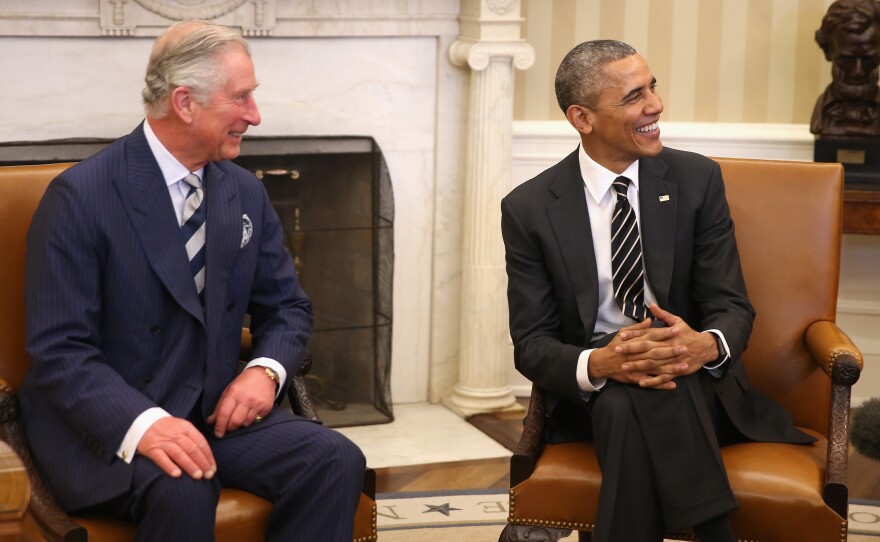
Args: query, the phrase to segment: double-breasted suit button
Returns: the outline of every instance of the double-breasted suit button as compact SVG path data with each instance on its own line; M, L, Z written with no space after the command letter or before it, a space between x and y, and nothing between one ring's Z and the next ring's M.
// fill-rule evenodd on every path
M154 335L159 334L162 328L158 325L154 325L149 328L149 332Z
M152 374L145 376L144 381L145 383L149 383L153 380L153 376Z
M233 303L231 303L226 306L227 313L233 310L235 306L235 304Z

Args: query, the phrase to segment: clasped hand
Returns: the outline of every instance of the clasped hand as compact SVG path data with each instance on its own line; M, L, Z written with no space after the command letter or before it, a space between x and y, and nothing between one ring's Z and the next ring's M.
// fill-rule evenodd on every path
M204 435L185 418L166 417L158 420L147 429L137 446L137 451L155 462L164 472L173 477L180 477L184 471L194 479L209 479L215 474L217 467L210 447ZM229 384L222 394L214 411L205 421L214 426L215 435L221 439L227 432L251 425L258 416L266 416L274 408L275 383L265 375L262 367L254 367L244 371Z
M681 318L660 308L657 304L651 304L649 308L655 319L664 323L668 327L651 327L651 319L621 329L609 344L591 353L589 368L590 378L608 378L624 383L634 384L646 388L665 390L675 389L676 385L674 379L679 376L694 373L707 363L718 357L716 342L712 333L701 333L694 330Z

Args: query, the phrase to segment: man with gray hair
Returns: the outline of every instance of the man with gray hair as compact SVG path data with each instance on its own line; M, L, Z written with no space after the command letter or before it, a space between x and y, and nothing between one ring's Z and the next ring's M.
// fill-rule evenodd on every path
M659 122L663 107L655 79L645 60L629 45L610 39L580 43L563 59L556 76L557 100L569 123L579 132L581 146L560 162L514 190L502 200L502 231L506 252L510 322L517 369L543 391L549 415L547 441L593 440L603 476L593 537L596 542L660 542L665 532L692 527L701 542L734 542L727 513L737 507L718 447L745 440L807 443L815 440L795 429L788 414L776 403L750 389L741 358L751 330L755 312L748 301L719 165L703 156L662 147Z
M244 132L262 121L253 95L257 83L248 44L233 30L202 21L174 24L154 42L143 93L147 119L132 132L94 156L68 169L51 183L35 215L28 235L26 294L28 352L32 361L20 395L27 436L47 484L65 511L109 513L137 524L137 541L213 541L216 509L221 487L239 488L274 502L267 530L267 539L350 541L365 465L361 450L340 434L277 407L303 361L312 324L312 306L298 282L278 218L261 183L252 174L228 161L237 157ZM250 316L254 358L238 373L241 327L246 313Z

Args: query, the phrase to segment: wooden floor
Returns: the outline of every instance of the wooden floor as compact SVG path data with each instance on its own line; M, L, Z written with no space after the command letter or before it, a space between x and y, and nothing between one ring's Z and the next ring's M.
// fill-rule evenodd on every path
M486 459L482 460L377 469L377 493L411 491L423 491L500 488L505 489L509 487L509 459ZM850 498L880 501L880 462L864 457L851 446L848 475L849 480ZM519 438L522 427L522 413L510 414L492 414L476 416L468 420L476 427L512 451ZM527 399L519 399L522 405L527 407Z

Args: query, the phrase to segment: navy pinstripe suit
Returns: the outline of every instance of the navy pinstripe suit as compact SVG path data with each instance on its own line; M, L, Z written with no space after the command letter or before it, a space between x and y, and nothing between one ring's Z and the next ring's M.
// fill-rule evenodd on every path
M312 325L310 302L298 284L279 221L260 182L252 174L227 161L207 164L204 181L207 204L207 251L205 305L202 309L191 275L178 224L162 174L139 127L104 150L63 173L51 183L35 215L28 237L27 282L27 346L32 362L20 395L27 434L38 464L63 509L83 509L137 490L134 484L157 479L151 461L138 455L130 466L114 454L134 419L149 407L160 406L176 417L203 420L214 408L223 390L236 377L241 323L246 312L251 315L255 357L269 357L282 363L290 376L298 372ZM276 408L261 424L240 429L218 440L205 430L219 469L214 481L198 481L219 494L219 484L241 487L276 501L277 517L283 495L299 495L299 511L289 510L271 523L277 533L295 522L301 539L350 540L352 527L340 519L354 516L365 460L355 446L336 433ZM333 500L329 512L303 506L303 492ZM253 226L253 236L243 244L244 214ZM308 537L308 522L330 526L315 526L316 539ZM326 464L338 481L318 467ZM138 468L150 473L142 481Z

